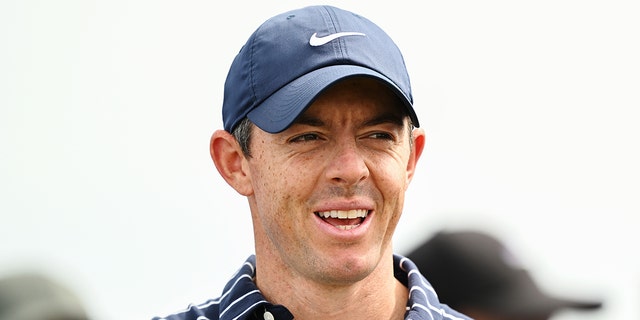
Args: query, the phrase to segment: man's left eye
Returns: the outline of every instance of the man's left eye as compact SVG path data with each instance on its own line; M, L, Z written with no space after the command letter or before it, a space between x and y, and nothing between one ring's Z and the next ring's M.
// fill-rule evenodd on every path
M379 139L383 139L392 140L393 138L394 137L390 134L382 132L377 132L369 135L370 138Z

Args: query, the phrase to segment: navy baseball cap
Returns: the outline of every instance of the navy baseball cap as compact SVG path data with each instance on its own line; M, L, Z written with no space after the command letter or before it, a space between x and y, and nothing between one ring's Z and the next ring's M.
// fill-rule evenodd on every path
M306 109L323 90L342 79L359 76L375 78L386 84L402 101L414 126L418 127L419 123L414 110L410 82L402 54L391 38L378 26L362 16L331 6L311 6L277 15L266 21L253 33L232 62L225 84L223 107L224 130L231 132L240 121L246 117L264 131L274 133L284 131Z

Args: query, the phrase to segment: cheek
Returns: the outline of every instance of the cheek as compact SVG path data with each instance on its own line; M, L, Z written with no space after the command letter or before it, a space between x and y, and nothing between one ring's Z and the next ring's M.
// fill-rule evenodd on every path
M253 180L256 200L261 207L277 202L278 198L284 195L283 191L285 184L281 170L274 170L269 167L261 168L259 172L253 171L252 175L254 178Z
M373 163L369 166L371 173L371 175L376 181L377 186L384 192L403 192L407 189L409 181L405 165L400 161L395 159L387 161L378 161Z
M302 191L304 186L297 181L299 181L295 175L281 168L269 171L268 166L264 166L265 169L260 171L259 174L255 175L254 198L256 202L256 214L265 236L280 249L286 251L289 246L294 243L298 243L300 238L299 231L300 213L306 212L304 204L305 198Z
M304 200L304 195L308 186L304 177L304 170L298 169L294 169L289 166L281 164L274 164L268 165L264 164L258 164L252 168L252 174L255 199L259 207L266 210L271 215L280 215L283 213L291 211L292 207Z

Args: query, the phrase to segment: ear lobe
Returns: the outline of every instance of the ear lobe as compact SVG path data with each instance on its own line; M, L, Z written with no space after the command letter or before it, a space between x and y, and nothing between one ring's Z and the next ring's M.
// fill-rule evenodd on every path
M411 148L411 154L407 166L407 177L410 182L415 172L416 165L424 149L425 145L426 138L424 130L417 128L419 129L414 129L413 134L413 144Z
M217 130L212 135L210 143L210 151L212 159L218 171L225 181L239 193L246 196L250 196L253 192L250 175L245 164L246 159L234 136L223 130Z

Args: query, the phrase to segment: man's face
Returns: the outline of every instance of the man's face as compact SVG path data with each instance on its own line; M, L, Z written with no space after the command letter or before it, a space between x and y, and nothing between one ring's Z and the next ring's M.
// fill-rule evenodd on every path
M410 143L409 124L397 97L384 86L371 79L357 78L340 82L323 93L297 120L291 127L278 134L269 134L255 127L251 142L252 157L246 160L251 188L249 199L255 231L257 259L275 259L291 275L325 283L339 285L361 280L374 270L381 258L391 259L391 238L401 214L405 192L413 174L414 166L424 142L422 130L416 130L416 143Z

